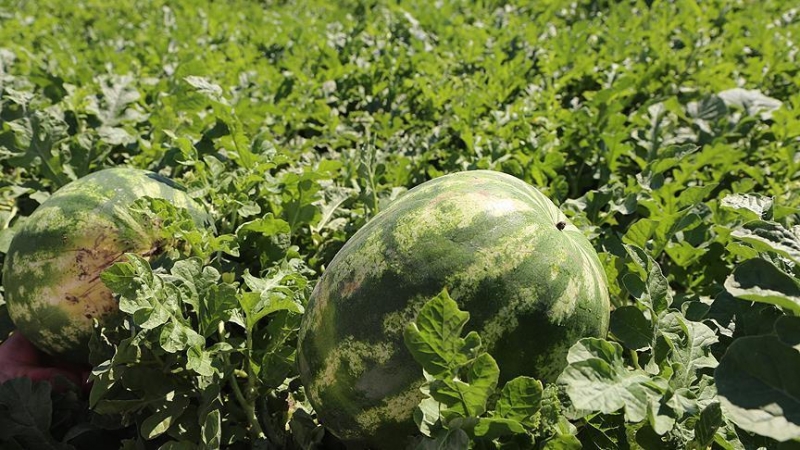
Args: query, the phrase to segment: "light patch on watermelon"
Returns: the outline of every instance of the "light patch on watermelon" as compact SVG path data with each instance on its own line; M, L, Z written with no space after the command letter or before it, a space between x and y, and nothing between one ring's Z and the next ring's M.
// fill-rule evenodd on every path
M538 294L533 288L529 289L523 289L515 296L508 298L506 302L500 310L489 320L485 322L482 328L479 332L482 341L487 348L493 347L498 340L505 334L515 330L519 324L518 316L522 314L531 312L535 307Z
M350 268L337 273L341 276L335 277L330 281L326 280L322 282L328 282L337 288L341 297L346 298L360 287L364 280L368 278L380 277L387 267L386 259L382 256L385 254L385 244L378 233L369 236L362 246L365 250L359 257L349 256L339 263L344 267Z
M383 400L380 406L369 408L355 416L355 420L361 429L358 436L348 436L344 438L356 438L361 436L365 432L370 435L374 435L379 428L389 422L394 422L401 423L408 420L408 411L413 410L420 402L422 395L419 389L423 383L421 382L416 382L407 390Z
M537 250L532 239L539 231L541 227L535 223L530 223L516 234L505 235L493 246L476 249L473 255L473 262L454 275L447 284L452 287L452 293L456 298L461 290L470 291L476 287L479 282L486 278L492 278L501 276L510 272L529 257L535 254Z
M554 207L551 201L539 191L528 185L522 184L514 177L510 175L498 172L493 172L481 171L480 175L475 177L474 182L480 184L489 184L496 191L498 186L497 181L501 183L502 188L497 191L501 196L506 197L513 193L521 200L529 200L537 204L539 208L545 210L550 214L552 219L556 219L559 215L561 211ZM526 202L522 202L526 204L526 210L532 207ZM460 183L467 187L471 184L466 183ZM489 181L493 178L495 180Z
M581 245L579 239L570 240L571 245L577 250L582 260L582 268L590 273L584 273L583 278L587 288L592 290L596 295L605 299L604 304L609 302L607 289L604 287L607 283L607 278L605 273L602 269L602 265L598 263L597 257L592 248L588 246ZM580 233L578 230L576 233Z
M410 252L424 234L433 229L442 234L468 226L479 216L486 214L486 210L479 206L494 202L487 192L473 192L461 195L451 192L445 192L432 199L427 206L405 214L397 219L394 235L397 251L401 253Z
M571 276L573 277L568 277L568 281L565 289L562 294L552 305L549 311L549 316L554 323L561 324L568 321L569 318L573 316L578 301L582 286L577 277Z
M429 299L427 296L417 295L410 299L405 307L401 310L385 314L383 321L383 330L389 340L401 336L406 326L415 319L418 312Z
M53 333L52 331L44 329L41 333L41 345L45 346L50 353L61 353L69 351L73 346L82 344L83 334L81 328L78 326L68 326L63 328L57 333Z
M600 267L595 264L586 264L586 265L592 273L592 277L584 276L584 280L586 280L588 284L592 285L596 294L596 295L604 297L608 300L608 293L605 287L605 281L602 287L597 280L606 280L606 275L604 271L600 270ZM585 261L589 262L590 255L584 252L583 255Z
M358 379L366 370L368 361L370 366L386 364L394 354L394 349L392 345L384 342L378 343L372 343L357 341L352 336L348 336L329 352L323 363L322 369L309 388L310 395L320 399L322 391L337 383L337 378L341 375L340 371L345 364L348 375Z
M573 339L567 339L558 342L554 342L549 349L548 353L539 355L529 362L530 367L536 367L539 372L539 378L543 380L554 380L561 371L563 367L566 363L566 357L571 346L570 342L576 342L583 336L579 334L575 334ZM565 363L563 364L554 364L554 361L559 361Z
M320 326L324 311L326 311L328 302L330 298L329 289L330 284L323 278L317 282L312 295L314 306L313 308L307 307L303 318L313 324L312 328L316 329ZM299 333L304 334L305 330L304 328Z
M517 214L521 211L525 211L529 206L518 200L505 198L506 199L491 200L485 212L494 217L501 217L513 213Z
M18 258L16 253L11 253L7 255L7 260L6 265L12 269L6 270L7 274L11 276L19 277L22 279L33 279L46 280L44 266L50 262L48 261L42 261L35 258L28 258L24 260ZM22 288L23 284L18 286Z

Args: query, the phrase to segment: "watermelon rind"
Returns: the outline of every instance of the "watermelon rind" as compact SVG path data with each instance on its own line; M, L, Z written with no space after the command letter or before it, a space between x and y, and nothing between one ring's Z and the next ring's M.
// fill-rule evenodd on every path
M605 272L590 242L545 195L523 181L501 172L478 170L442 176L413 188L361 228L331 261L315 287L301 325L298 346L298 366L305 389L321 423L354 447L404 448L407 436L414 434L413 411L422 397L423 372L403 343L403 331L425 302L446 288L461 308L471 314L465 332L475 330L480 334L485 348L499 362L502 382L523 374L552 382L564 367L569 347L583 337L603 337L607 334L610 306Z
M88 359L88 344L95 318L102 323L118 315L118 300L99 278L102 271L123 258L127 252L146 256L156 253L160 244L157 230L158 224L151 221L141 224L129 208L138 198L149 197L164 199L178 207L187 208L199 226L207 222L208 217L201 207L178 185L167 178L152 172L131 168L112 168L95 172L61 187L46 200L17 228L6 255L3 268L3 285L9 314L17 329L39 348L47 353L72 362L85 363Z

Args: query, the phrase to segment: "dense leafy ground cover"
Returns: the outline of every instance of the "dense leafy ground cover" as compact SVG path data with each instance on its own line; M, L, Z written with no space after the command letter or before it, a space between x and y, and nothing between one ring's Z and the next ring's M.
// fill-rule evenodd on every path
M444 173L477 168L505 171L541 188L590 237L604 262L614 307L608 340L586 340L574 347L558 383L543 387L531 380L493 390L491 370L455 366L478 374L469 382L485 387L472 404L446 404L443 413L422 405L423 448L706 448L789 448L800 435L800 320L800 82L798 10L785 1L676 1L399 2L247 1L4 1L0 3L0 248L4 253L17 225L59 186L101 168L124 165L155 170L182 183L214 215L216 231L197 229L183 211L161 201L142 205L142 215L157 214L177 242L157 258L119 263L103 276L130 317L125 329L99 331L93 343L94 385L88 399L75 392L51 393L47 385L15 380L0 386L0 448L166 448L340 448L335 439L316 426L294 368L296 330L311 288L334 254L358 228L408 188ZM444 293L429 305L461 318ZM115 350L105 339L117 332L125 338Z

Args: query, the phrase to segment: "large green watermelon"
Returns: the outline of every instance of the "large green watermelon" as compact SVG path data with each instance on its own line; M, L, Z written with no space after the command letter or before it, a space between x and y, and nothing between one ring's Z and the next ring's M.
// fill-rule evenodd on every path
M129 168L114 168L99 171L63 186L37 208L17 231L10 244L3 268L3 284L9 314L17 329L43 351L74 362L86 362L88 357L88 341L92 331L93 319L106 320L118 312L117 301L100 279L101 272L129 252L147 256L158 251L157 223L138 223L129 208L134 201L145 196L166 199L176 206L188 208L200 225L205 219L205 214L188 195L169 179L151 172Z
M549 199L531 186L511 176L493 171L471 171L442 176L412 189L369 222L350 239L332 261L315 287L300 328L298 362L302 382L322 424L348 443L380 449L403 447L406 437L415 430L411 414L421 398L422 370L404 346L403 331L427 299L447 288L460 307L471 314L466 331L478 330L488 351L495 357L501 370L501 382L523 374L552 382L565 366L568 349L581 338L606 336L610 309L605 273L591 244Z

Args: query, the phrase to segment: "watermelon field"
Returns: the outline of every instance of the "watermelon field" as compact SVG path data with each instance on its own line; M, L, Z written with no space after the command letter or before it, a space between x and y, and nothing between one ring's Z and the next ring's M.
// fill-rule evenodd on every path
M0 450L82 450L605 449L800 449L800 7L789 0L556 0L526 1L308 0L0 0Z

